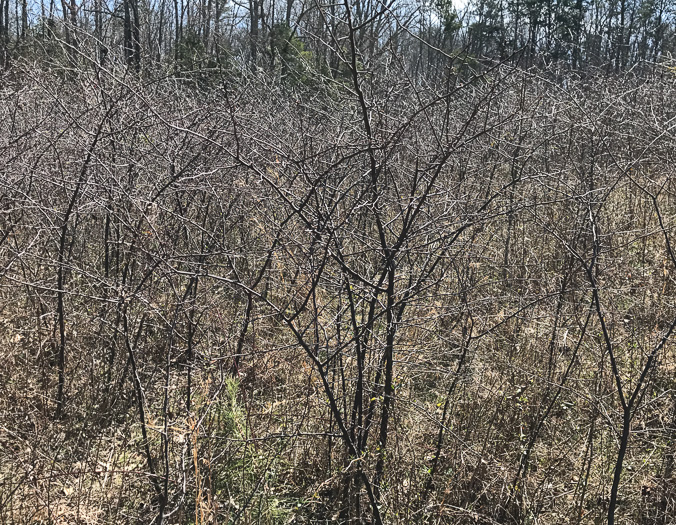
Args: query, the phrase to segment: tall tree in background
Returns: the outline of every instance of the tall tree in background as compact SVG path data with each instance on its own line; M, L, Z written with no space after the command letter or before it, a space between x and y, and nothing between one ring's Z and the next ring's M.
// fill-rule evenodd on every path
M140 71L141 65L141 44L139 14L138 0L123 0L124 16L124 46L125 60L128 66L132 66L138 71Z

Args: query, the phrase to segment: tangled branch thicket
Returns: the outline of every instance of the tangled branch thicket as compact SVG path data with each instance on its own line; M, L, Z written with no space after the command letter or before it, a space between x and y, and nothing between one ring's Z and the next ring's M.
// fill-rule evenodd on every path
M676 517L674 474L676 412L674 335L674 164L676 77L667 69L646 80L630 75L557 79L540 72L500 66L427 88L414 84L394 68L386 77L359 77L315 89L283 86L260 75L234 75L198 95L177 79L146 81L105 71L64 75L37 68L6 72L0 107L0 285L2 336L0 367L0 520L4 523L596 523L616 519L618 523L668 524Z

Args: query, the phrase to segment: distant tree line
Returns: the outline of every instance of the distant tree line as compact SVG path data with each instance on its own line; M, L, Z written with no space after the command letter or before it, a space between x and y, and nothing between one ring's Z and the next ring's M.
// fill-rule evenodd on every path
M5 67L14 57L42 55L52 59L65 58L75 61L78 55L94 58L101 67L116 61L139 71L161 67L183 72L235 66L260 69L305 82L312 73L335 79L345 75L348 64L348 35L354 27L356 49L363 65L388 67L387 59L393 51L414 77L444 79L460 59L471 65L505 60L525 66L551 66L579 70L598 66L612 73L670 57L676 45L676 7L668 0L472 0L462 7L449 0L359 0L334 3L311 0L246 0L239 2L224 0L55 0L37 2L0 0L0 49Z

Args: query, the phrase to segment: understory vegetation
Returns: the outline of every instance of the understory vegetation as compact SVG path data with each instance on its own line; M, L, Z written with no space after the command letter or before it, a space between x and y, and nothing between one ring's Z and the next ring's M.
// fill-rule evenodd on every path
M505 63L476 69L449 69L443 83L424 84L406 76L394 62L374 75L361 75L356 61L343 80L286 84L257 71L220 71L206 87L193 78L136 76L118 68L66 70L17 63L3 73L0 110L0 441L0 523L372 523L669 524L676 516L675 232L676 74L664 63L651 75L555 74Z
M410 0L321 2L313 0L70 0L38 2L0 0L0 524L250 524L667 525L676 523L676 206L676 8L668 0Z

